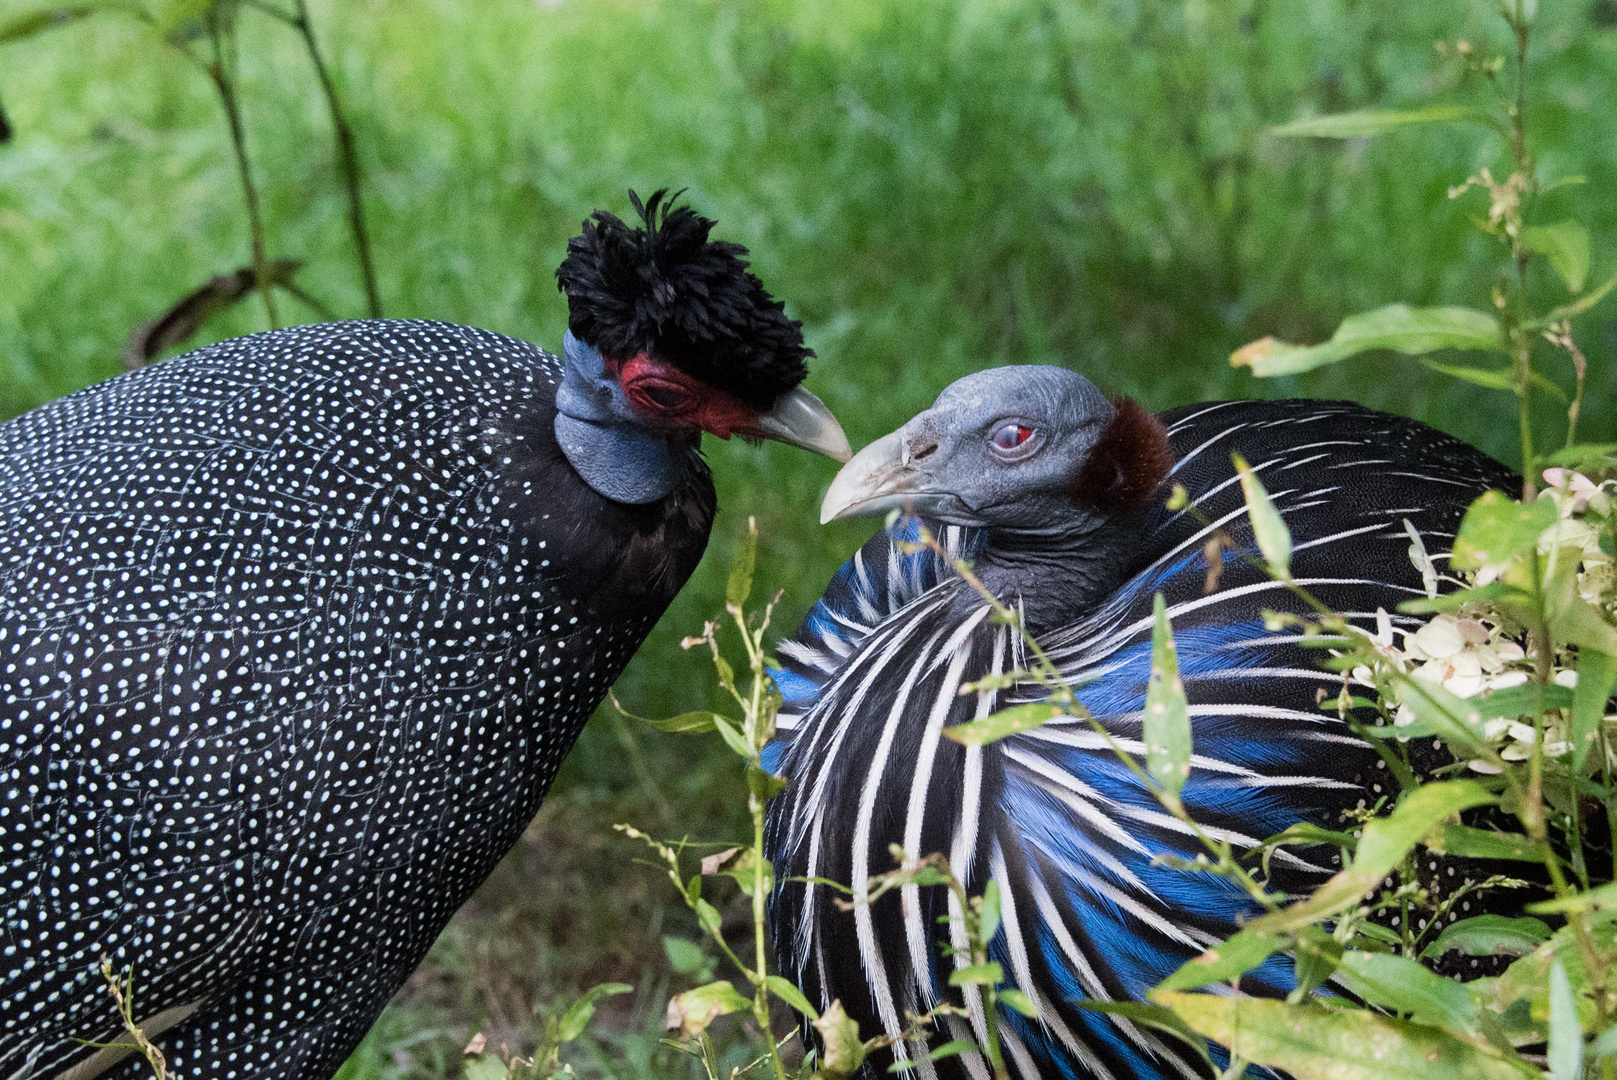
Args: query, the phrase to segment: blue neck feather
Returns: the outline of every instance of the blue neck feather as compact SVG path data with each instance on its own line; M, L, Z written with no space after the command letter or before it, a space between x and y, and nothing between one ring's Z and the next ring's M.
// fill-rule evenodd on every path
M600 353L568 331L564 337L564 375L556 397L557 412L554 428L557 441L570 464L592 489L608 499L627 504L652 503L670 494L681 479L683 455L666 434L650 427L632 411L618 382L608 374Z

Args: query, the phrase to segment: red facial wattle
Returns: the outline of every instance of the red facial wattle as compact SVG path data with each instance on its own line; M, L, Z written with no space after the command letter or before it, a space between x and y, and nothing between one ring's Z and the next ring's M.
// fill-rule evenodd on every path
M758 423L760 412L731 395L702 383L673 365L642 353L623 361L607 361L608 368L614 372L631 408L649 422L672 428L700 429L725 440L735 434L762 436Z

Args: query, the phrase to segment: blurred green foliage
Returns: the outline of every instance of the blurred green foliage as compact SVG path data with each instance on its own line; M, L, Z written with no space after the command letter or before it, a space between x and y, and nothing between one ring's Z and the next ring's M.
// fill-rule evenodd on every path
M1305 114L1486 99L1486 89L1436 54L1440 37L1504 47L1490 8L1378 0L967 0L949 5L880 0L329 0L310 6L368 172L366 199L386 314L461 321L558 347L566 313L551 273L589 209L627 210L626 190L674 186L754 253L755 268L804 326L819 355L809 379L859 445L903 422L957 376L997 363L1066 363L1152 407L1243 395L1345 397L1426 420L1510 460L1517 437L1501 395L1383 356L1261 384L1226 364L1230 350L1265 333L1300 342L1324 340L1344 315L1388 302L1475 302L1497 271L1499 254L1446 191L1482 166L1499 167L1496 143L1480 132L1431 128L1348 142L1274 139L1265 128ZM219 105L205 79L136 22L105 14L0 49L0 97L16 135L0 148L0 409L6 416L117 373L128 332L204 280L248 262L247 228ZM716 761L690 761L688 743L601 717L585 735L526 844L450 932L407 995L413 1021L388 1020L373 1059L393 1071L428 1067L417 1031L443 1029L435 1054L485 1018L518 1037L530 1006L609 976L643 985L634 1014L601 1007L640 1049L602 1051L601 1070L656 1056L640 968L661 970L659 936L680 917L625 870L602 889L602 860L626 857L603 832L611 820L724 825ZM788 448L708 442L724 506L709 558L619 685L626 706L660 716L707 704L714 691L676 642L722 606L723 570L751 513L763 538L757 579L785 588L784 623L803 610L869 526L814 527L818 498L835 467ZM364 310L324 101L292 32L245 9L241 72L247 128L273 255L307 260L300 283L341 315ZM1542 201L1545 220L1575 216L1591 228L1596 280L1617 266L1617 146L1603 112L1617 96L1617 5L1545 1L1529 59L1536 154L1545 177L1583 176ZM1605 316L1583 329L1592 371L1581 433L1598 442L1617 427L1617 321ZM245 302L203 328L210 340L262 329L263 309ZM0 0L0 17L43 6L34 0ZM283 319L315 318L288 298Z

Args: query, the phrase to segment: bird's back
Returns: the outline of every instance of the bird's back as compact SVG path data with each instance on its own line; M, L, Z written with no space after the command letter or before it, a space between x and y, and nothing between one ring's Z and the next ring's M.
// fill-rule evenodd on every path
M991 951L1012 981L1045 1006L1039 1022L1005 1012L1010 1064L1019 1075L1137 1078L1194 1074L1178 1053L1149 1031L1071 1005L1080 999L1135 999L1189 957L1233 932L1253 905L1228 881L1153 864L1157 856L1195 857L1200 848L1085 723L1059 722L975 749L940 738L942 728L1042 694L1034 687L959 696L960 684L1028 664L1020 643L934 553L911 548L913 524L900 536L877 535L837 577L794 641L782 646L783 735L770 754L791 785L771 807L770 854L779 876L773 932L783 967L824 1003L839 998L867 1035L902 1030L905 1015L958 996L946 986L950 967L970 962L937 919L950 911L942 889L909 889L848 913L806 878L829 877L854 887L891 867L890 843L914 856L943 851L975 894L992 875L1005 887L1004 926ZM1242 848L1299 820L1340 827L1343 813L1395 791L1376 755L1316 699L1341 687L1294 631L1266 627L1264 609L1304 611L1297 599L1231 551L1222 555L1216 589L1208 594L1207 540L1220 528L1250 554L1253 538L1230 455L1239 451L1257 470L1294 536L1293 574L1322 601L1373 628L1376 610L1423 594L1422 575L1410 561L1406 518L1441 561L1467 504L1481 491L1516 483L1509 471L1472 448L1422 425L1344 403L1290 401L1207 404L1165 412L1176 465L1154 504L1117 544L1116 587L1101 601L1038 628L1042 643L1092 713L1124 747L1139 751L1155 592L1164 593L1177 642L1198 754L1183 796L1193 818ZM1310 890L1333 869L1327 852L1276 859L1276 888ZM969 1056L921 1066L922 1075L985 1076ZM952 550L969 558L984 553L985 534L938 531ZM1289 965L1275 960L1255 973L1253 988L1285 989ZM1188 489L1191 509L1169 512L1163 503L1172 483ZM953 1017L948 1037L983 1037Z
M165 1042L182 1076L318 1076L333 1070L454 912L524 829L578 730L701 555L714 505L705 469L677 511L609 503L569 470L552 436L558 361L535 347L500 335L432 322L367 322L299 328L232 341L86 389L0 427L0 844L0 1076L50 1076L89 1052L76 1040L109 1038L114 1014L96 965L104 956L133 977L135 1016L179 1023Z

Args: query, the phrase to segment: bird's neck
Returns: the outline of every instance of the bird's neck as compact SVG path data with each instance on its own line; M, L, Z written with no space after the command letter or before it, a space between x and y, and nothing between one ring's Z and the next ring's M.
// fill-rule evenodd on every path
M1139 523L1132 514L1128 519L1110 521L1069 532L1023 533L1007 530L991 531L975 564L975 572L985 587L1003 602L1021 608L1027 630L1035 635L1071 622L1107 596L1124 577L1129 565L1130 540L1139 538Z

